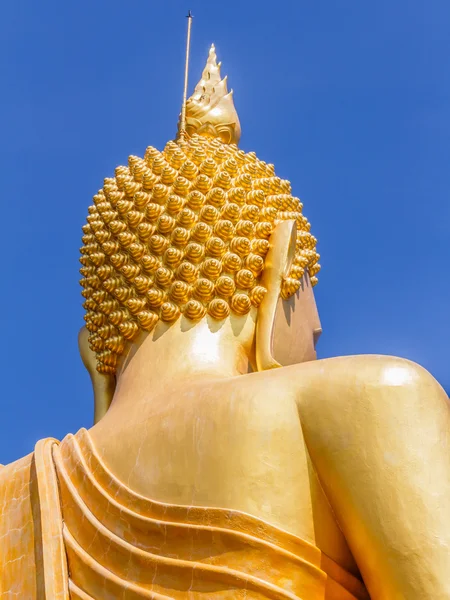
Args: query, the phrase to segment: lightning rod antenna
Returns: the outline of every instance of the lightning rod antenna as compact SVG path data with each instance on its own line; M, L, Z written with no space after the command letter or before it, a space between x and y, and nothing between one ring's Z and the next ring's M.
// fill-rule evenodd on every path
M187 101L188 81L189 62L190 52L190 45L191 31L193 16L190 9L187 16L188 22L187 32L186 51L185 67L184 84L183 99L181 115L180 130L180 136L183 137L186 135L186 105Z

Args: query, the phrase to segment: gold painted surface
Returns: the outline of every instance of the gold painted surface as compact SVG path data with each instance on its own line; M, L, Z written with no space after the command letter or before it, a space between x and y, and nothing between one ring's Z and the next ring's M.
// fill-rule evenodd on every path
M184 506L159 503L138 495L117 479L104 465L97 454L87 431L82 429L76 436L68 436L54 454L60 483L64 523L64 536L71 575L71 586L95 598L111 597L136 598L147 597L148 591L165 598L275 598L280 599L323 598L327 588L327 598L368 598L363 586L357 578L346 572L312 545L284 531L244 513L225 509Z
M32 470L32 463L33 455L29 455L11 464L3 467L0 472L0 563L1 567L0 586L0 598L20 597L20 594L33 600L36 598L36 560L34 554L34 535L33 502L31 498L31 486L35 492L35 476Z
M37 443L34 453L0 470L0 598L14 598L30 600L69 600L67 567L62 532L62 521L57 480L52 458L52 449L57 443L52 439L44 439Z
M80 352L92 378L96 407L96 426L65 438L59 447L53 439L39 442L33 454L0 469L0 598L97 600L142 598L348 600L355 598L414 600L450 598L450 410L448 397L432 376L419 366L395 357L365 356L316 360L315 344L322 330L313 294L318 256L299 200L291 195L290 184L275 177L273 167L242 151L220 135L220 126L235 123L219 73L212 54L201 86L208 94L190 102L190 118L198 108L199 125L192 135L168 144L162 154L150 147L144 159L130 158L129 167L119 167L90 206L82 253L87 329L80 333ZM221 106L220 122L212 123L205 103Z
M241 134L241 128L238 116L233 101L233 91L228 92L227 85L227 78L221 78L220 71L221 63L218 64L214 44L210 49L208 59L200 80L196 86L193 94L186 103L186 131L188 135L198 134L219 139L226 144L238 144ZM180 135L181 123L180 119L179 130Z

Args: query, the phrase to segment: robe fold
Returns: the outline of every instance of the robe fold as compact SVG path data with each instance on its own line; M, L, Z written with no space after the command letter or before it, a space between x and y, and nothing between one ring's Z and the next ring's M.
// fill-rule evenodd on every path
M51 439L39 441L33 454L0 469L0 598L32 600L93 600L116 599L245 600L368 600L369 596L361 580L346 571L314 546L289 533L242 512L218 508L179 506L150 500L135 493L115 477L101 460L87 431L83 428L75 435L68 435L60 444Z

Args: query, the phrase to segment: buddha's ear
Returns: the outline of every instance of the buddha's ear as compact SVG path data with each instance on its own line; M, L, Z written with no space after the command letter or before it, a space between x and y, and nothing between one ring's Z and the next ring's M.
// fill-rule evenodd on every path
M264 270L262 276L261 285L266 288L267 292L258 310L256 329L256 363L258 371L282 366L272 357L272 342L274 322L283 279L288 273L295 255L297 227L295 220L288 220L280 223L276 226L270 238L270 246L265 261Z
M80 354L84 365L89 373L91 379L94 395L94 423L97 423L106 413L111 403L115 390L116 383L115 376L98 372L96 366L97 362L95 353L90 347L88 339L89 333L85 326L80 331L78 337L78 342Z

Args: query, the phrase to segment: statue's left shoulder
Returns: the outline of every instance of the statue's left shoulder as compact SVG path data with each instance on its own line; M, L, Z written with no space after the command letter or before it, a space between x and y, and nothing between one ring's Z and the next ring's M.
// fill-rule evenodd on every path
M24 457L0 468L0 537L2 541L0 545L0 563L2 567L0 575L0 590L4 593L32 599L37 598L34 541L34 535L35 525L33 512L34 489L32 484L33 480L33 474L34 452Z
M0 467L0 564L2 568L0 572L0 590L8 595L35 600L44 597L53 597L52 592L66 592L68 583L66 565L62 537L62 524L58 486L53 463L52 452L57 442L51 438L38 441L34 452L8 465ZM45 545L45 556L50 557L52 563L47 565L42 557Z

